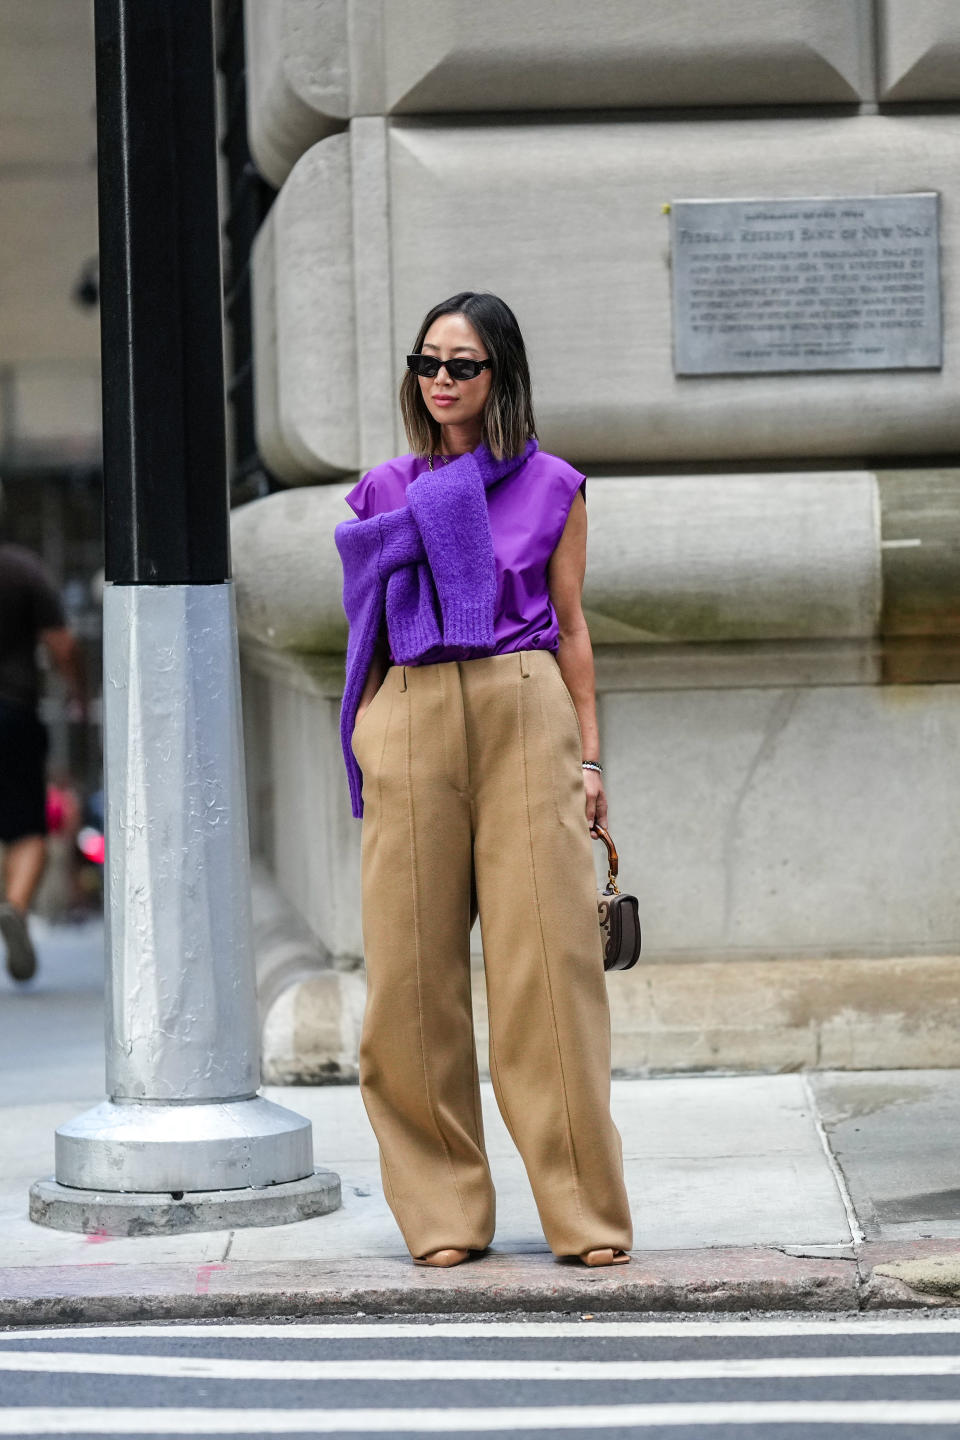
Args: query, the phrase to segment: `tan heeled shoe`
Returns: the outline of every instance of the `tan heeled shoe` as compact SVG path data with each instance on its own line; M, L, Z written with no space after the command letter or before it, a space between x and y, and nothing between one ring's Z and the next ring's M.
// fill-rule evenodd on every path
M464 1262L469 1258L469 1250L457 1248L443 1248L430 1253L422 1258L413 1257L413 1264L420 1266L426 1266L448 1268Z
M631 1258L627 1252L610 1248L602 1248L585 1252L579 1257L584 1264L591 1267L597 1267L613 1265L621 1265L629 1263Z

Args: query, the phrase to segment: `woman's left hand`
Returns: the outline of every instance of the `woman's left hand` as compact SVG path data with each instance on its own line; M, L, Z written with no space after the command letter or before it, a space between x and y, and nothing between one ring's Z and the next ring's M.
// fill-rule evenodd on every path
M583 775L586 794L586 814L590 831L594 832L596 824L606 828L607 820L607 801L604 788L602 775L594 770L584 770Z

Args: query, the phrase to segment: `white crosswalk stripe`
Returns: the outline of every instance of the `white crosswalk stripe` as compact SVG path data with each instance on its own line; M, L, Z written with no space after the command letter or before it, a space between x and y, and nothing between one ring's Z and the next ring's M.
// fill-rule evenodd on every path
M902 1317L716 1320L431 1321L422 1317L402 1322L113 1325L0 1332L0 1436L189 1436L457 1435L627 1431L666 1434L682 1427L706 1435L722 1427L763 1439L774 1426L789 1426L802 1435L828 1427L937 1428L947 1437L960 1426L960 1321L955 1314Z
M889 1316L848 1319L731 1319L651 1321L615 1321L600 1319L561 1321L447 1321L415 1320L396 1322L279 1322L243 1323L123 1324L36 1328L0 1331L0 1343L27 1339L108 1338L123 1336L153 1338L197 1337L323 1339L392 1339L410 1337L484 1339L562 1339L601 1334L609 1338L691 1338L724 1335L745 1338L766 1338L804 1336L855 1336L945 1334L960 1334L960 1318L933 1314L925 1317Z
M812 1402L664 1404L550 1407L498 1407L479 1409L214 1410L208 1409L22 1409L0 1412L0 1435L31 1435L71 1434L120 1435L179 1434L189 1435L268 1434L512 1432L579 1429L698 1427L774 1425L960 1425L960 1402Z
M90 1375L114 1375L185 1379L289 1381L452 1382L499 1380L539 1382L628 1381L632 1382L758 1379L809 1379L839 1377L960 1376L960 1356L937 1355L903 1356L795 1357L699 1361L545 1360L418 1360L412 1359L272 1360L35 1352L0 1353L0 1372Z

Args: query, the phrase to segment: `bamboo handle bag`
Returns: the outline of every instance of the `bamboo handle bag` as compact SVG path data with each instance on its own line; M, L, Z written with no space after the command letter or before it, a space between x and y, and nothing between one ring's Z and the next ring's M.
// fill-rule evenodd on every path
M598 894L598 914L603 943L605 971L628 970L636 964L641 952L641 935L638 898L621 892L617 883L619 863L616 847L608 831L600 826L593 826L596 835L606 847L608 858L608 877L606 886Z

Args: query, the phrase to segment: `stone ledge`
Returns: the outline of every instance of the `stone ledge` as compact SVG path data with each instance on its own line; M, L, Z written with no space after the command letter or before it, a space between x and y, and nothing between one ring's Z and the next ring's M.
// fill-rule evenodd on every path
M960 468L899 470L590 478L590 534L584 606L594 644L627 655L628 666L663 670L662 687L703 685L706 646L720 646L712 656L737 678L731 683L770 683L919 683L957 678L960 619L960 569L953 561L960 539ZM348 485L327 484L281 492L234 510L231 525L239 629L246 646L291 655L287 668L311 667L324 694L332 695L331 678L341 674L348 633L341 603L342 575L332 531L350 513L344 502Z
M658 645L694 642L867 641L877 632L882 601L877 478L869 472L811 472L794 474L724 474L589 479L590 532L584 605L595 644ZM346 487L324 485L278 493L235 510L231 527L240 634L245 639L280 650L345 653L347 631L341 603L342 571L332 534L337 523L347 518Z
M609 976L613 1071L619 1077L729 1071L750 1072L828 1069L944 1068L960 1065L960 1000L956 986L957 958L950 955L912 958L759 960L732 957L723 961L643 963L627 975ZM264 1029L264 1072L267 1082L285 1084L354 1083L365 990L363 973L331 971L294 981L276 1004ZM475 963L473 975L474 1010L481 1075L486 1078L487 1021L482 965Z

